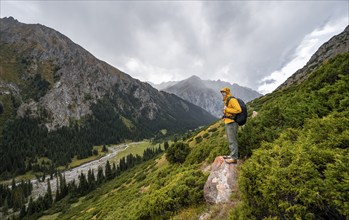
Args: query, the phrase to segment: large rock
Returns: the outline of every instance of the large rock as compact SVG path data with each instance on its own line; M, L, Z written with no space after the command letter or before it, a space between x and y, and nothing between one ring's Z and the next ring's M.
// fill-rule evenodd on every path
M237 164L227 164L222 156L217 156L212 166L211 172L206 183L204 187L204 197L207 202L211 204L222 203L230 201L230 197L233 192L237 191L237 179L238 175Z

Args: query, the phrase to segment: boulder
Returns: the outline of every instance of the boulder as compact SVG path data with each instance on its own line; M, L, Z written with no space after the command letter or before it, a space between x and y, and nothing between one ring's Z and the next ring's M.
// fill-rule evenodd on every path
M230 197L232 193L238 190L237 179L238 175L237 164L227 164L222 156L217 156L212 166L211 171L207 181L204 187L204 197L207 202L211 204L223 203L230 202Z

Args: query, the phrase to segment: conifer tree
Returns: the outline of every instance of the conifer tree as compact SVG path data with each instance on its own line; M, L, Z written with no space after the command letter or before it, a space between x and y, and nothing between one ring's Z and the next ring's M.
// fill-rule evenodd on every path
M67 186L69 193L72 197L77 197L78 194L78 190L75 182L75 179L73 179L73 180L69 182Z
M3 112L3 106L1 102L0 103L0 116Z
M9 206L8 205L8 197L6 197L4 202L3 211L6 216L8 213Z
M66 181L65 175L62 176L61 174L61 182L60 186L61 192L61 197L64 198L67 194L68 196L68 190L69 192L68 187Z
M113 163L112 172L113 177L114 179L117 175L117 171L115 163Z
M45 176L46 177L45 171L43 171L42 182L46 181L45 180Z
M13 177L11 184L11 188L13 191L16 187L15 179Z
M34 212L35 214L35 208L33 203L33 199L34 198L30 197L28 206L27 211L27 215L29 216L33 214Z
M84 195L88 190L89 188L88 183L86 179L86 175L85 177L84 173L81 172L80 176L79 174L79 185L78 190L80 194L80 195Z
M164 147L165 151L169 148L169 145L167 141L164 143Z
M88 170L88 175L87 180L88 178L89 191L92 191L94 188L95 190L96 182L93 170L91 169Z
M133 154L129 154L128 156L127 154L126 163L126 169L130 168L134 166L134 159Z
M122 158L121 158L119 162L120 170L121 171L127 170L126 169L126 164L125 157L124 157Z
M19 217L22 218L25 216L26 216L26 208L24 203L21 208Z
M59 180L57 179L59 179L57 175L56 182L56 193L55 202L59 201L61 198L60 193Z
M33 185L31 181L29 179L27 184L28 186L28 194L25 196L28 197L30 195L33 189Z
M105 176L107 180L108 180L112 179L113 175L112 174L111 167L109 162L107 159L107 162L105 166Z
M97 185L98 185L104 182L105 177L103 173L103 168L102 167L98 167L97 180Z
M22 188L18 187L17 187L13 190L12 191L12 202L14 210L16 210L20 209L25 202L25 200Z
M120 165L118 164L116 167L116 176L119 176L121 173Z
M49 207L51 206L53 202L52 193L50 182L49 178L48 180L47 178L47 192L45 196L47 198L45 198L47 203L49 206Z

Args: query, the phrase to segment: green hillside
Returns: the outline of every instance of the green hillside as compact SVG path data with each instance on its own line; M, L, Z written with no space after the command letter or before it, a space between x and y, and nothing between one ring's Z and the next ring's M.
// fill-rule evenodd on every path
M68 165L74 158L82 159L93 156L93 146L99 145L123 143L128 140L137 141L154 137L159 139L212 123L216 118L201 108L181 99L174 95L159 91L100 60L62 34L48 27L38 24L23 24L11 17L0 19L0 162L0 180L7 180L27 173L34 172L38 175L45 173L53 174L55 168ZM38 161L42 158L49 158L47 164L42 164ZM165 136L160 130L168 131Z
M138 165L129 170L125 171L119 176L97 188L97 189L83 197L78 199L72 195L69 195L62 200L54 204L53 208L44 212L42 219L85 219L97 218L98 219L168 219L172 216L179 215L194 216L198 213L207 208L203 198L203 187L209 173L204 173L200 170L203 165L207 165L219 154L228 153L225 146L224 129L221 123L217 123L197 133L194 138L185 141L190 147L190 151L183 163L169 163L164 153L153 159ZM35 214L31 217L26 217L26 219L35 219L38 215ZM183 142L178 142L174 145L179 145Z
M136 166L81 198L75 199L69 196L54 204L53 208L44 212L44 219L196 219L204 213L211 213L211 219L344 219L349 217L349 109L349 53L338 56L322 65L310 74L308 79L299 85L295 85L282 92L277 91L250 103L250 111L254 110L258 112L258 116L252 119L240 130L239 135L241 158L247 158L240 167L239 194L233 195L231 204L213 206L206 204L203 198L203 187L209 173L205 169L219 155L228 154L228 150L223 123L220 121L202 130L184 141L184 145L179 142L171 148L189 145L190 150L180 150L178 155L185 160L181 163L169 163L164 152L156 158Z
M302 83L291 87L285 91L272 93L251 103L251 107L259 112L257 117L249 121L240 134L241 145L245 155L252 155L241 168L239 183L243 202L240 207L233 212L234 218L265 218L269 217L279 219L299 218L304 219L344 219L344 216L349 217L349 124L349 52L328 61L312 72L308 79Z

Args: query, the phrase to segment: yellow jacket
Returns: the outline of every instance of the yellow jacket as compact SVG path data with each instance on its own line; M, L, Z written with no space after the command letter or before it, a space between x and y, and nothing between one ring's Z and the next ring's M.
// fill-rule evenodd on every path
M231 98L227 106L226 105L226 101L228 98L228 97L232 96L232 95L229 88L225 87L226 88L221 89L221 92L226 92L226 94L223 98L224 106L224 110L223 112L224 116L230 117L242 112L242 110L236 98ZM229 118L224 118L224 123L227 124L234 122L234 120Z

